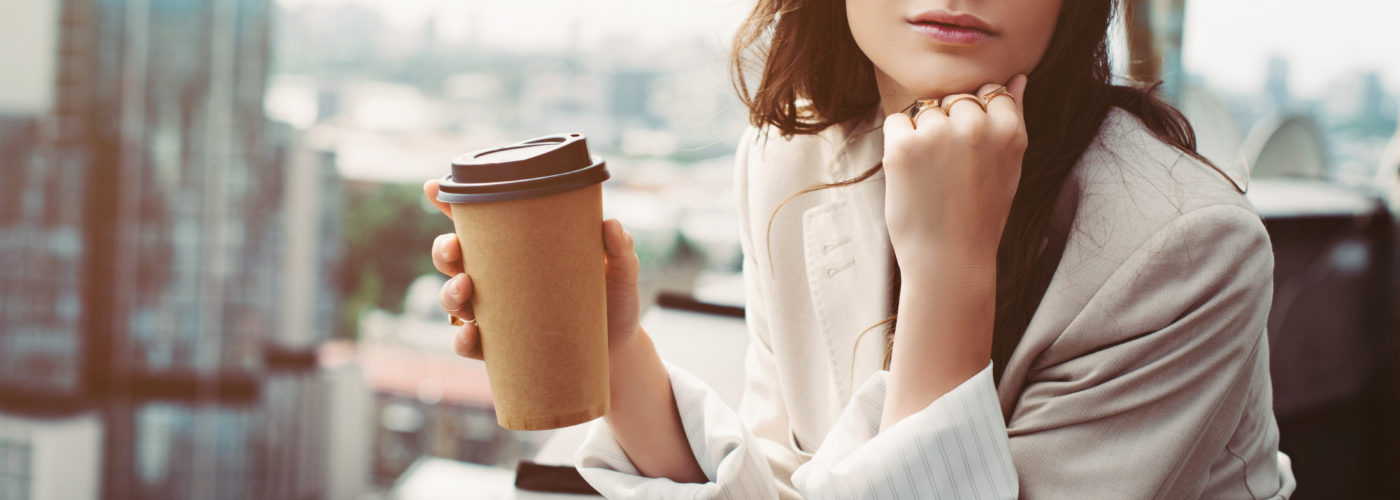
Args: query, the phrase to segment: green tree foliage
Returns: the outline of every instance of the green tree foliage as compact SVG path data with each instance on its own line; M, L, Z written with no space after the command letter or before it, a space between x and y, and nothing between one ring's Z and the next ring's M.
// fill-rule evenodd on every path
M436 272L432 265L430 253L433 240L437 235L453 231L450 220L428 205L419 185L362 184L349 186L343 224L346 249L341 273L345 301L338 331L358 337L359 319L362 314L376 308L397 314L403 312L403 304L408 285L418 276Z

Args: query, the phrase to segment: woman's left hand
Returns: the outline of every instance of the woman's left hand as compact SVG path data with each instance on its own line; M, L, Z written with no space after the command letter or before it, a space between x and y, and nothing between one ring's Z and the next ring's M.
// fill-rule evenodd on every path
M890 114L884 121L885 218L890 239L903 273L950 266L995 269L995 256L1017 187L1027 142L1022 103L1028 78L1019 74L1006 84L1010 97L994 96L983 108L976 99L962 99L952 103L945 114L936 109L921 113L916 124L903 113ZM986 84L975 95L983 96L997 88L999 84Z

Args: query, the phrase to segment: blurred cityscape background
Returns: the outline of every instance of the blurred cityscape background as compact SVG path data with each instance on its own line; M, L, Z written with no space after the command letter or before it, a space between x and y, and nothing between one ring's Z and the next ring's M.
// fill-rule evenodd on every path
M450 2L427 0L0 0L0 256L0 499L167 498L423 498L406 488L413 474L447 470L509 480L519 460L536 458L554 433L505 431L496 425L483 364L454 356L428 249L451 223L423 200L422 181L444 174L453 155L492 145L557 132L583 132L614 174L604 187L605 216L620 218L638 240L646 302L731 317L744 301L736 279L740 255L730 176L735 145L747 119L727 79L727 43L752 1ZM1194 120L1203 153L1245 182L1273 237L1277 260L1275 302L1270 321L1276 412L1300 481L1299 498L1376 498L1394 494L1397 437L1394 208L1400 156L1396 122L1400 101L1400 33L1387 25L1400 15L1391 2L1345 0L1326 13L1295 0L1279 2L1150 0L1135 3L1113 48L1120 74L1162 78L1171 97ZM726 350L722 370L739 372L742 357ZM469 480L452 498L476 498Z

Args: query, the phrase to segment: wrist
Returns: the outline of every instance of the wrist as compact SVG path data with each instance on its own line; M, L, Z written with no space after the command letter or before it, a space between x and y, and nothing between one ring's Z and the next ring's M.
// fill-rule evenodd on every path
M901 269L912 271L916 274L943 275L953 273L967 275L983 272L994 272L996 263L997 243L993 242L982 243L955 238L926 238L896 242L895 249L896 258Z
M610 339L608 347L610 368L615 371L618 367L634 364L639 355L645 354L646 348L652 346L650 337L639 325L632 334L616 339Z
M957 290L971 298L981 299L983 295L995 296L996 277L997 273L994 253L990 254L973 252L943 252L935 251L928 254L935 257L899 263L902 294L923 294L935 290Z
M663 364L661 362L649 335L639 327L634 334L609 344L609 370L611 399L616 402L634 392L645 391L644 384L638 384L645 378L659 374L666 378Z
M947 361L955 359L965 362L977 361L982 364L990 353L990 341L995 319L996 279L994 265L990 270L975 266L950 266L915 273L902 271L901 286L897 308L899 316L895 337L895 358L900 357L900 351L905 350L904 355L922 358L932 352L936 352ZM947 363L948 367L961 363Z

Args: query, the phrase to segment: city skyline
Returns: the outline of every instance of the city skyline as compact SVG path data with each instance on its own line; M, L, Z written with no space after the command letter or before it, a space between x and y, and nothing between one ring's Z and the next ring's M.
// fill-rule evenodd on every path
M1400 94L1400 62L1393 57L1393 47L1400 47L1400 32L1389 25L1400 16L1400 3L1377 0L1334 0L1324 8L1303 0L1196 0L1186 2L1183 48L1184 68L1232 91L1256 90L1266 74L1266 61L1273 56L1292 60L1299 94L1310 97L1326 92L1333 78L1369 69L1382 73L1387 90ZM579 2L567 0L537 0L525 3L472 0L456 2L433 0L276 0L285 10L317 5L359 5L380 13L391 26L406 31L418 30L431 18L447 43L470 42L497 49L567 50L577 47L588 49L601 47L609 38L625 37L634 39L640 47L686 39L699 39L726 50L736 28L753 4L752 0L700 0L678 3L663 3L644 0L609 0L605 2ZM930 8L943 2L928 1Z

